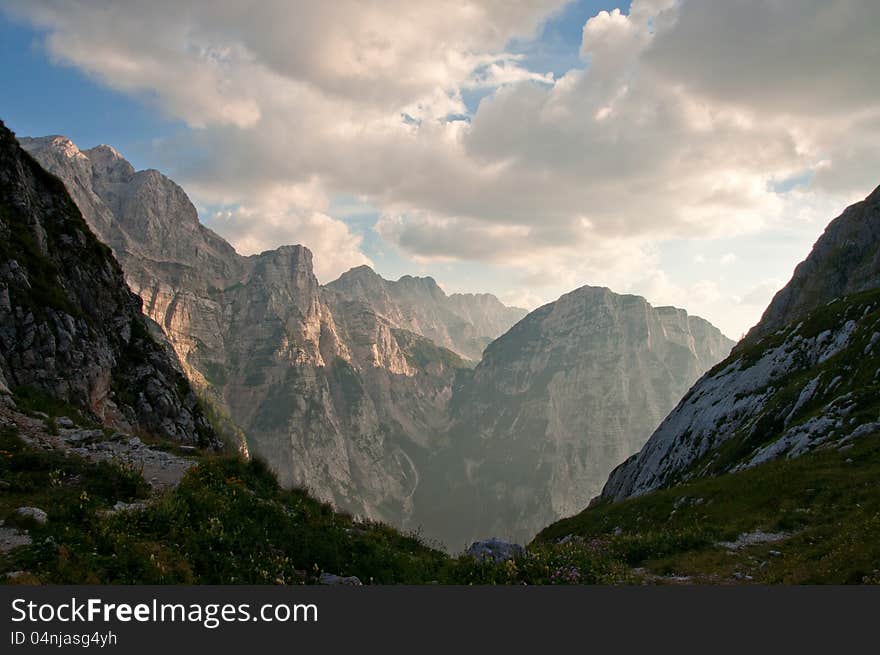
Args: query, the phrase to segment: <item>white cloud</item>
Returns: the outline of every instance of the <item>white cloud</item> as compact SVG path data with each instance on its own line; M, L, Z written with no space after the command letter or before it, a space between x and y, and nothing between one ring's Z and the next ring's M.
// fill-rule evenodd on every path
M823 221L876 186L880 160L880 85L878 79L880 4L872 1L762 0L634 0L629 12L600 12L583 25L583 67L554 78L504 50L511 37L529 37L562 0L460 0L316 3L273 0L250 6L231 1L67 2L9 0L6 6L47 30L46 46L54 59L84 70L115 89L144 96L195 130L167 146L169 163L184 149L200 153L176 172L203 204L229 204L232 214L213 223L245 249L270 247L282 241L312 239L318 266L326 255L336 268L359 258L359 239L329 214L327 198L339 193L358 197L382 211L377 233L418 262L478 260L519 272L510 278L533 300L565 284L602 283L621 290L640 289L717 312L709 318L738 326L758 311L751 304L731 302L729 296L752 297L747 291L698 272L688 284L674 285L664 278L650 244L672 238L719 240L778 229L816 233L815 215ZM462 91L490 88L471 121L444 119L466 112ZM807 175L806 185L784 193L773 191L776 181ZM711 256L734 277L745 257Z
M309 184L277 187L256 198L227 194L222 196L223 207L212 212L201 211L202 221L232 243L239 253L246 255L255 254L275 248L281 244L304 244L312 250L315 273L321 282L329 282L352 267L363 264L372 265L371 260L361 252L362 237L352 233L346 223L327 214L329 201L315 181ZM197 194L202 190L195 186Z
M371 260L361 252L361 237L351 233L345 223L320 212L313 211L297 212L288 208L273 210L263 206L240 206L233 209L220 210L202 219L206 224L229 240L239 253L246 255L253 254L276 248L280 244L304 244L312 250L315 273L321 283L329 282L351 268L363 264L372 265Z

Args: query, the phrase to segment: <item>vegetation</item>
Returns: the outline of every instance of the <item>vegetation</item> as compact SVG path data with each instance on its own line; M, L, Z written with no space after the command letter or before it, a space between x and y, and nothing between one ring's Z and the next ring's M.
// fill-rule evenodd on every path
M0 515L9 524L16 524L15 507L40 506L50 513L46 525L28 524L33 545L16 549L0 562L0 571L26 570L44 583L242 583L259 584L307 582L325 571L345 575L357 575L366 583L429 582L447 560L446 555L423 545L417 538L401 534L383 525L356 522L297 490L282 490L268 468L258 460L205 456L177 488L141 508L115 513L107 512L118 501L129 503L147 497L147 486L138 473L105 463L93 464L79 458L27 446L11 429L2 432L2 478L7 484L0 493Z
M30 447L10 428L0 432L0 519L28 528L34 544L16 549L0 560L0 573L23 570L30 574L16 580L49 583L197 583L292 584L316 582L322 572L356 576L366 584L620 584L677 582L880 583L880 496L875 492L880 473L880 436L867 437L845 451L830 450L676 487L614 504L599 505L544 529L521 558L499 563L477 561L467 556L452 557L427 545L416 535L405 535L385 525L354 520L299 490L284 490L261 461L204 455L177 488L127 511L109 512L116 502L147 501L149 490L137 471ZM19 518L13 510L22 506L40 506L50 513L44 526ZM774 533L773 540L732 548L738 536L757 532Z
M773 461L734 474L723 471L777 433L777 426L769 422L756 432L761 442L735 436L709 459L691 469L704 477L621 502L600 504L542 530L521 557L504 562L478 562L469 556L452 556L384 525L354 520L299 490L283 490L264 463L201 453L199 463L175 489L153 498L138 471L31 447L7 427L0 436L0 520L27 528L34 542L0 557L0 573L26 570L17 582L66 583L201 583L290 584L316 582L322 572L357 577L367 584L629 584L652 583L880 583L880 434L868 435L845 447L830 447L790 460ZM765 413L770 418L789 405L809 379L846 373L832 395L848 392L854 403L849 419L861 424L876 420L880 407L875 357L864 357L876 329L880 294L871 291L828 304L795 328L805 338L851 319L860 323L847 347L835 357L782 379ZM21 411L46 413L51 431L54 417L66 415L80 425L96 425L73 407L32 389L16 388L16 400ZM40 506L50 513L44 526L22 519L13 511L19 506ZM819 394L802 409L800 421L822 412L833 396ZM332 374L356 387L355 373L340 360L332 364ZM150 501L124 512L108 511L118 502ZM785 339L790 330L765 337L760 346ZM415 340L409 354L417 365L423 341ZM172 451L173 444L155 444Z
M604 548L632 567L639 567L641 579L652 580L683 576L692 582L752 581L766 583L880 583L880 496L877 492L877 481L880 477L880 434L865 437L850 447L811 453L792 460L773 461L745 471L700 480L616 503L601 504L546 528L535 540L535 545L548 545L569 534L605 544ZM735 548L731 544L744 534L757 535L756 543ZM756 530L776 536L763 542Z

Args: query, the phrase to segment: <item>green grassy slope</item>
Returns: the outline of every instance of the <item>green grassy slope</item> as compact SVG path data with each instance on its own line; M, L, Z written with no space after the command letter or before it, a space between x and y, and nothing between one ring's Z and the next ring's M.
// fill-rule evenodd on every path
M814 452L792 460L775 460L741 472L703 479L615 503L603 503L549 526L537 536L533 545L549 548L566 535L582 537L589 543L602 543L601 549L637 570L637 578L662 581L665 575L671 581L683 576L693 583L750 581L766 583L880 583L880 433L864 437L846 449ZM760 530L782 538L734 549L721 544Z
M437 577L448 556L424 545L415 537L403 535L383 525L357 522L297 490L282 490L268 468L259 461L204 455L197 467L188 472L179 486L138 510L105 514L118 501L129 503L147 498L147 487L138 472L105 463L98 464L25 445L14 429L4 428L0 436L0 516L7 524L28 528L34 544L16 549L0 559L0 572L28 571L19 581L50 583L196 583L289 584L313 581L323 572L357 576L366 583L429 582ZM14 509L23 506L37 506L47 510L50 519L44 526L16 517Z

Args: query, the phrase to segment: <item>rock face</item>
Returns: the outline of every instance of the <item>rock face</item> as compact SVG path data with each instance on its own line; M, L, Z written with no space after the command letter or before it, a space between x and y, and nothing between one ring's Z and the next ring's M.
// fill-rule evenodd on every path
M16 515L22 518L32 520L38 524L44 524L48 522L48 515L46 511L36 507L24 506L26 507L20 507L15 510Z
M429 470L439 476L421 487L418 505L432 508L431 515L418 517L428 531L452 535L452 546L468 543L476 535L493 532L518 541L530 539L542 526L582 508L599 491L613 467L639 449L660 421L698 377L728 353L733 343L704 321L672 307L653 308L641 297L615 294L604 288L584 287L534 311L489 346L474 373L457 387L451 403L452 425L448 435L449 448Z
M152 338L138 298L126 286L121 270L109 249L95 238L63 185L20 148L13 134L0 123L0 380L8 387L29 387L82 408L108 426L127 429L135 428L190 444L215 445L215 436L182 374L164 348Z
M405 276L396 281L386 281L367 266L360 266L349 271L326 286L344 298L366 302L375 311L397 327L422 335L468 359L479 361L486 345L507 330L526 315L526 310L505 306L492 294L454 294L448 297L432 278Z
M761 321L728 358L700 380L659 427L641 451L611 473L602 496L618 500L692 478L738 470L781 456L792 458L817 448L844 447L847 442L880 431L880 268L880 189L865 201L852 206L830 224L805 261L798 266L791 282L777 294Z

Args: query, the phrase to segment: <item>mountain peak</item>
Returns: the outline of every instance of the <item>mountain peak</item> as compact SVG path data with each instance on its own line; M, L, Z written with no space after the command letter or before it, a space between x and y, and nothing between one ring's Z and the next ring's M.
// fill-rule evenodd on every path
M384 282L384 278L381 278L375 270L368 265L364 264L352 268L342 274L335 280L329 283L330 286L339 283L346 283L354 280L376 282Z
M437 290L445 296L445 294L434 278L430 276L420 276L404 275L397 280L397 284L402 284L413 287L419 287L433 291L433 290Z
M128 161L123 158L121 154L112 147L108 145L103 144L82 152L91 161L94 174L100 175L106 177L108 181L115 182L128 180L135 173L135 169Z
M35 155L38 153L51 153L55 156L70 160L77 160L82 163L87 163L88 159L86 155L82 153L75 143L68 138L62 135L51 135L40 137L20 137L19 144L30 153Z
M86 154L90 156L106 156L121 160L125 158L114 148L107 144L99 144L99 145L87 150Z
M364 264L351 268L346 274L366 274L376 276L378 277L378 275L373 268L366 264Z

